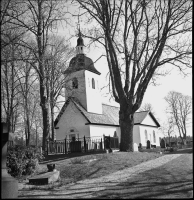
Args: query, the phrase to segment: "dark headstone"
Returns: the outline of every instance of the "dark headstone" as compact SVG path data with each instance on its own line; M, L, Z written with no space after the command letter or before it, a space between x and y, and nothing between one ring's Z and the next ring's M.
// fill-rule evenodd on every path
M150 141L148 139L147 141L147 149L150 149L151 147Z
M166 146L164 139L161 139L161 140L160 144L161 148L165 148Z
M47 164L48 172L52 172L55 168L55 164Z
M156 145L152 145L151 143L151 148L156 148Z
M142 149L142 144L140 142L138 148Z

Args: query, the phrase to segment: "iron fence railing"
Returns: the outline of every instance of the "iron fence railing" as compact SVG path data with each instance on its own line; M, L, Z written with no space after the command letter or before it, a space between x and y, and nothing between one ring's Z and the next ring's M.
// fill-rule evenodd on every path
M85 136L82 138L77 138L73 140L69 139L59 140L51 141L47 141L47 154L64 154L78 152L83 152L96 151L103 150L111 148L119 148L119 144L118 137L102 136L104 137L85 137Z

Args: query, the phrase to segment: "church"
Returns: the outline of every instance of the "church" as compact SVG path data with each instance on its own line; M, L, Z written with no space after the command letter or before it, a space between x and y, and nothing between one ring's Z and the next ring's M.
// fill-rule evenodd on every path
M65 138L70 140L74 140L78 138L89 137L104 137L102 136L118 137L120 143L120 138L121 134L119 124L119 107L103 104L101 97L99 83L99 77L101 73L96 69L92 60L84 54L84 42L80 32L77 41L76 52L76 56L71 59L69 66L64 72L66 82L66 86L65 93L66 101L63 106L55 120L56 140L64 140ZM151 145L160 146L158 131L159 124L151 112L147 111L137 112L134 115L133 142L137 144L141 143L143 148L147 146L147 140L150 140Z

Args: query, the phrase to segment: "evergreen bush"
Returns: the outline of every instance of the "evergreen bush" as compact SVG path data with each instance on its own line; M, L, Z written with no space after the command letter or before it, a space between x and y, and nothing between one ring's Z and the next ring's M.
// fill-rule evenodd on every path
M22 146L10 146L12 147L8 147L7 158L7 163L6 163L8 171L9 174L14 177L21 177L26 175L30 175L34 173L37 169L40 161L44 158L43 154L36 149L37 148Z

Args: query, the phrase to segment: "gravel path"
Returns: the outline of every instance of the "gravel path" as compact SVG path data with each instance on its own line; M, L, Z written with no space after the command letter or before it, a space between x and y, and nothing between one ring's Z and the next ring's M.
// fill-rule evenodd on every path
M161 166L178 157L182 155L183 154L168 154L170 155L165 155L156 159L145 162L142 163L133 167L122 170L119 171L105 176L93 179L86 179L82 181L79 181L75 183L66 185L49 191L47 190L36 190L22 189L19 193L19 198L73 198L71 199L78 198L95 198L97 193L99 194L101 192L107 190L107 186L108 186L108 190L112 190L119 189L119 187L124 187L117 185L139 174L144 172Z

